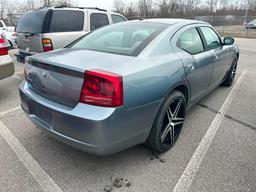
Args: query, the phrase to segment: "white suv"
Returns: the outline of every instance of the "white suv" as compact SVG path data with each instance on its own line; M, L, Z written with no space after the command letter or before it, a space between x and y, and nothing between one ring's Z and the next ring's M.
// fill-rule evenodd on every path
M125 17L117 13L107 11L102 9L96 8L88 8L56 7L52 7L50 8L43 8L31 11L24 14L21 18L17 25L16 30L16 42L19 49L19 53L17 57L19 61L24 62L25 57L31 55L38 53L45 52L64 47L75 40L84 35L100 27L111 24L119 22L127 21Z

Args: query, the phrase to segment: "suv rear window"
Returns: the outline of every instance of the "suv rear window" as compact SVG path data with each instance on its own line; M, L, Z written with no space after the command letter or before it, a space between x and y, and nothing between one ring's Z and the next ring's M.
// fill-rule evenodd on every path
M40 9L42 10L37 10L28 12L23 15L18 23L16 30L16 32L27 33L42 33L43 29L43 25L46 14L48 10L49 9Z
M102 13L92 13L90 17L90 25L91 31L95 30L96 29L109 24L109 21L107 15Z
M82 31L84 26L84 13L81 11L60 10L59 10L55 11L53 11L52 16L50 28L50 32L61 32L78 31Z
M3 25L1 21L0 23L0 27L3 27Z

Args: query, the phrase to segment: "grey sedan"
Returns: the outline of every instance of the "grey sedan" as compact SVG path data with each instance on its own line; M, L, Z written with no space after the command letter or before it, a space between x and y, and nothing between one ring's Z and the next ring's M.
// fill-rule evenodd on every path
M230 86L234 80L239 54L238 47L233 45L234 39L230 37L222 39L210 24L192 20L168 19L149 19L151 20L133 21L112 25L97 30L81 38L63 49L29 57L26 61L24 72L25 79L20 86L21 105L30 120L54 137L69 145L95 155L109 155L136 145L145 143L152 149L158 152L165 152L173 146L181 132L186 113L190 107L220 85Z

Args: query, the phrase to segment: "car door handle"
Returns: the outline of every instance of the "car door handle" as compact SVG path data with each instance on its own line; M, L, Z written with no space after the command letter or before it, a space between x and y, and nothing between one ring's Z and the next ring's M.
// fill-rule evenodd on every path
M189 63L191 64L188 64L188 69L189 71L193 71L195 67L193 63Z

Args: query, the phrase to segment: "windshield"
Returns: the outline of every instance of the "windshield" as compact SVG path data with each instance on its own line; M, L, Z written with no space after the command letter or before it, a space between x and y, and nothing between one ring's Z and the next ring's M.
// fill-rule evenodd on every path
M31 33L33 34L38 33L42 33L43 29L43 25L46 13L47 13L47 10L45 9L40 9L42 10L31 11L24 14L21 18L17 26L16 31L16 32L25 33Z
M123 55L136 56L160 33L166 28L168 27L168 25L155 23L124 23L112 25L99 29L84 37L77 42L71 45L71 48L79 48L97 51Z

